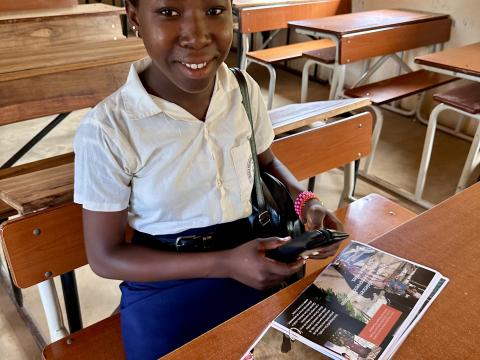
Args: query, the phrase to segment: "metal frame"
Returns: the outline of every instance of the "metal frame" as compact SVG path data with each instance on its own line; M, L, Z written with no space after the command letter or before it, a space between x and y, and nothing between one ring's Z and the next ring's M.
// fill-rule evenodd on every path
M432 150L436 128L438 127L437 123L439 114L443 111L448 110L454 111L464 116L470 117L477 120L480 125L480 114L474 114L468 113L460 109L441 103L432 110L430 115L423 149L421 162L415 190L415 198L418 199L422 198L424 187ZM462 191L466 188L468 179L474 169L474 165L477 158L480 147L480 126L477 126L477 128L458 183L456 188L456 192Z

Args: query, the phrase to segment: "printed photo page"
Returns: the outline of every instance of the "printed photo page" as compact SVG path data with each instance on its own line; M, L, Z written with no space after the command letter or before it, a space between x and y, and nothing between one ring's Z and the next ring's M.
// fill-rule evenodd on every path
M368 360L390 358L444 287L449 280L436 271L416 263L398 257L362 243L352 241L337 257L293 303L275 319L246 354L247 358L258 360L265 359L321 359L319 352L326 358Z

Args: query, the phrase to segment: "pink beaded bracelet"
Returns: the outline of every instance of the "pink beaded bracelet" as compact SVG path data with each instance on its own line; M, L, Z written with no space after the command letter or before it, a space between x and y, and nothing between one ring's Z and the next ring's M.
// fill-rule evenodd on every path
M316 195L315 193L308 191L304 191L300 193L299 193L296 198L294 204L295 211L301 220L302 216L303 208L306 202L312 199L316 199L320 201Z

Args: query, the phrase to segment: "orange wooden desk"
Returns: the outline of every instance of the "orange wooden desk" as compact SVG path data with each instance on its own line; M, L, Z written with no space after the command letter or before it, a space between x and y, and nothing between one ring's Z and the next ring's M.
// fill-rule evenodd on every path
M312 274L276 294L206 333L161 359L168 360L200 359L211 360L238 360L247 350L256 337L265 329L268 323L272 320L294 300L303 289L313 281L316 274ZM351 234L351 238L361 241L368 242L376 237L414 217L413 213L390 201L376 194L371 194L354 202L347 207L336 211L337 216L344 222L347 232ZM331 259L315 261L317 267L326 266ZM378 218L378 222L368 222L364 220ZM341 246L347 246L347 240Z
M465 79L480 82L480 42L476 43L460 47L450 48L446 50L421 56L415 58L415 62L422 65L425 68L431 71L445 74Z
M332 39L336 44L336 54L333 66L334 72L332 83L334 89L331 93L331 98L337 98L344 86L345 74L345 65L361 60L365 60L380 56L390 56L406 70L410 68L394 53L419 47L443 43L449 40L450 34L451 20L447 14L439 14L408 10L394 9L384 9L380 10L366 11L314 19L292 21L288 22L290 28L309 31L314 33L318 36ZM365 83L378 68L382 65L384 60L379 59L376 70L372 65L372 72L365 71L355 86Z
M238 36L236 45L237 53L237 67L244 68L246 58L245 54L249 51L248 35L255 32L287 29L289 20L307 19L315 17L328 16L345 13L351 11L351 0L246 0L233 0L233 12L238 18ZM254 12L255 16L248 16L249 20L245 22L245 16L242 14ZM268 44L275 34L275 32L262 46L262 48Z
M381 249L433 268L450 278L450 282L435 301L395 355L395 359L480 359L480 352L477 341L480 336L480 311L478 311L480 280L478 276L480 272L480 247L477 240L480 232L480 184L477 184L451 198L374 240L371 244ZM164 357L169 360L194 358L199 359L239 359L270 321L278 314L313 280L313 275L304 279L242 313ZM351 231L357 240L367 241L373 239L378 234L367 231L375 227L375 224L349 224L347 231ZM379 222L392 220L386 205L385 215ZM368 211L370 205L366 202L364 208L357 211ZM367 232L353 232L359 226ZM399 218L406 214L395 214Z

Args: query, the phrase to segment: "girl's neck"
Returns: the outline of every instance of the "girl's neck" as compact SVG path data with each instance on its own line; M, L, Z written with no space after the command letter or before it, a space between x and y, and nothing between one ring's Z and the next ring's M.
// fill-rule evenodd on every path
M159 79L151 71L149 66L145 71L139 74L141 81L147 92L153 95L176 104L184 109L201 121L205 121L206 116L213 93L215 82L213 82L210 89L197 93L186 93L174 86L166 86L164 81L153 81L153 79Z

